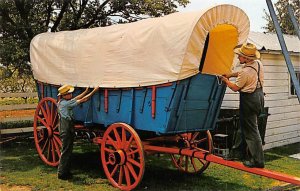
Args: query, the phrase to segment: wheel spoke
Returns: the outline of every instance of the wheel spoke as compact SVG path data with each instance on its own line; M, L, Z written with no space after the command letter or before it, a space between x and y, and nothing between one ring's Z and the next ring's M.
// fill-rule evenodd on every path
M117 144L118 148L121 148L122 144L121 137L120 139L119 133L118 133L116 128L113 129Z
M188 168L189 164L188 166L189 159L188 161L188 156L185 156L185 171L188 171Z
M137 180L138 178L138 177L133 167L130 163L126 163L126 165L134 179Z
M113 177L119 166L120 167L122 166L116 165L115 166L113 170L110 174L111 174L111 177Z
M48 126L47 121L46 122L39 116L36 117L39 119L39 120L44 126L49 128L49 124Z
M53 141L49 141L51 142L51 147L52 159L54 163L56 161L55 150Z
M54 118L53 120L54 114L54 103L49 103L51 104L50 111L50 118L52 123L51 123L53 127L54 120L53 122Z
M58 116L57 118L58 114L57 111L55 111L54 116L54 118L52 122L53 129L56 129L54 128L58 127L58 120L57 122Z
M193 167L195 173L196 172L198 171L197 166L195 163L195 159L192 157L190 157L191 163Z
M46 146L48 143L49 140L48 137L44 144L42 149L41 153L44 153L44 151L46 147Z
M56 138L53 138L53 142L55 147L55 150L58 156L60 156L61 152L60 154L60 149L56 140L54 139Z
M109 144L110 142L117 151L118 149L118 147L113 139L108 135L107 137L109 141Z
M178 166L181 166L183 161L184 156L182 155L181 154L177 161Z
M39 143L43 140L44 140L44 137L40 137L42 138L38 140L38 144Z
M62 143L60 139L55 135L53 136L56 141L60 146L61 147L62 147Z
M122 185L123 175L123 168L124 167L120 166L120 170L118 180L118 184L121 185Z
M139 152L139 151L138 147L137 149L132 151L127 154L129 156L138 152Z
M197 137L200 133L201 132L198 132L194 133L191 139L191 142L193 142Z
M126 165L123 166L125 173L125 177L127 185L128 186L132 185L131 184L130 178L130 174Z
M140 168L141 168L142 165L136 161L130 158L128 158L127 161L136 166Z
M198 160L202 163L203 167L205 164L202 160L198 158Z
M203 138L199 140L193 142L193 144L197 144L207 141L207 138Z
M59 131L58 126L59 128L59 123L58 123L54 126L53 124L53 131L56 131L56 129L58 133Z
M50 111L48 102L46 100L45 105L46 111L48 120L48 124L52 124L52 120L51 122L52 119L51 116L52 118L52 115Z
M124 127L122 127L122 145L125 145L126 141L126 132Z
M42 112L43 117L46 119L47 124L49 124L48 121L49 123L48 119L48 115L44 108L43 107L42 105L40 108Z
M128 151L129 147L130 146L132 141L133 141L134 137L133 138L132 134L128 142L126 142L124 149L126 151Z
M50 153L51 145L51 141L49 139L48 149L47 154L47 158L49 162Z
M52 126L56 126L55 127L59 124L57 122L57 125L55 125L57 120L57 116L58 116L57 110L55 110L54 118L52 122ZM53 129L55 129L54 127Z
M105 146L104 151L111 153L115 152L115 151L106 147Z

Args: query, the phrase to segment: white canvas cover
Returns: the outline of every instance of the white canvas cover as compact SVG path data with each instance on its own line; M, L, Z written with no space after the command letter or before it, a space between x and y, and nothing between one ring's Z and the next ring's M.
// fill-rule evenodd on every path
M220 74L230 71L234 56L232 52L233 47L246 41L249 31L249 20L246 14L239 8L231 5L220 5L202 11L186 13L179 12L158 18L151 18L132 23L72 31L65 31L53 33L48 32L37 35L32 41L30 47L30 55L33 73L36 80L43 82L57 85L68 84L81 87L93 87L97 86L109 88L146 86L165 83L184 79L199 73L199 67L207 34L214 31L217 35L211 35L213 39L219 39L219 41L210 40L209 48L202 73ZM229 41L230 46L226 46L226 39L234 39ZM230 35L224 40L224 34ZM224 32L219 34L220 30Z

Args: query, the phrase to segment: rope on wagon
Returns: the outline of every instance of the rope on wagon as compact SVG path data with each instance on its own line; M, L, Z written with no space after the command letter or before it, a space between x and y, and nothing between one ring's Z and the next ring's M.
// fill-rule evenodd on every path
M215 75L217 79L218 85L221 85L222 84L222 80L220 80L220 75Z

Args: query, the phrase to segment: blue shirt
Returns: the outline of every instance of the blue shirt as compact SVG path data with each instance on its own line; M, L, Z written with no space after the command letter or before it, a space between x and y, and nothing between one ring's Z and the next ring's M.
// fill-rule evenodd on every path
M61 99L58 103L58 112L61 118L62 117L66 119L71 120L73 120L74 119L73 110L72 110L74 107L78 105L78 103L76 99L67 100L63 99Z

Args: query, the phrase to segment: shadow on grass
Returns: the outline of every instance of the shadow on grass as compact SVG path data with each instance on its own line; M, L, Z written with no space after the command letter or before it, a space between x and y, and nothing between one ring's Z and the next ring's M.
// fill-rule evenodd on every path
M300 153L300 143L295 143L293 144L292 144L280 147L275 148L265 151L265 160L266 162L270 162L276 160L284 158L294 154Z
M5 172L8 171L27 171L32 169L43 164L41 160L36 160L37 158L39 159L39 157L36 151L34 146L34 142L30 140L25 140L27 141L20 141L12 142L8 144L2 145L0 150L1 171Z
M143 180L137 190L154 190L152 191L159 190L207 190L205 191L214 190L227 190L226 188L230 188L228 190L249 190L252 188L249 188L244 185L239 185L233 182L233 183L224 182L220 179L210 176L204 173L200 175L198 174L186 174L175 169L160 168L149 165L146 169Z

